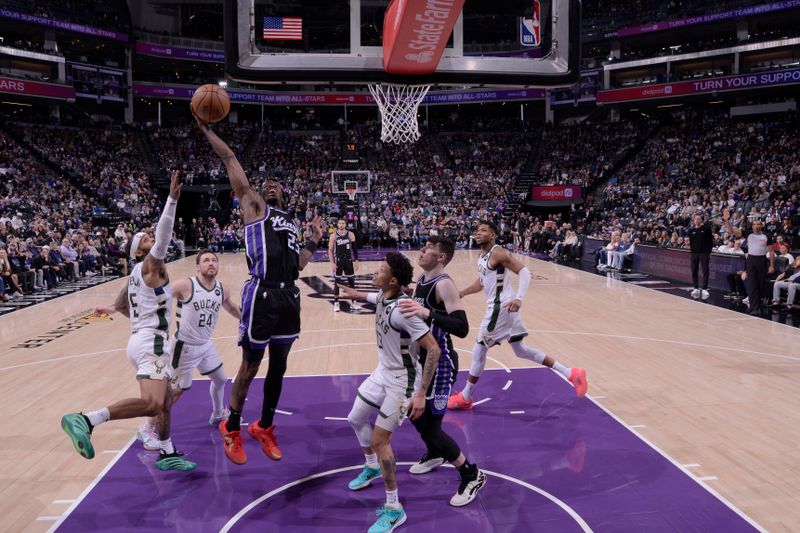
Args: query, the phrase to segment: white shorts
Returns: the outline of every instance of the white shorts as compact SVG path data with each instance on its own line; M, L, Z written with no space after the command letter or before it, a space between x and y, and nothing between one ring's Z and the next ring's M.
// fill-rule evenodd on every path
M511 339L512 343L528 335L527 329L522 322L519 312L509 312L503 302L498 309L493 307L489 308L481 324L480 330L477 341L488 347L500 344L505 340Z
M141 330L131 335L127 348L127 357L129 361L137 370L136 376L137 380L147 379L160 380L166 379L171 380L173 375L173 369L171 363L170 343L167 337L156 333L152 330Z
M191 345L173 338L172 361L175 372L175 376L173 380L173 388L186 391L192 387L192 372L196 367L202 375L207 375L222 367L222 361L212 341L199 345Z
M375 425L391 432L401 425L406 415L406 406L414 391L419 386L421 375L418 364L415 372L410 376L406 370L391 371L382 367L376 368L360 385L357 392L357 396L366 403L378 409L378 414Z

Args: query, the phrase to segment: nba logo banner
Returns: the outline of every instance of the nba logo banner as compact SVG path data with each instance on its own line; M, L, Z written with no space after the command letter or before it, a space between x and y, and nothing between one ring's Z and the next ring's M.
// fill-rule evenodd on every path
M531 47L539 46L541 44L540 23L540 4L539 0L534 0L532 18L520 17L520 41L521 45Z

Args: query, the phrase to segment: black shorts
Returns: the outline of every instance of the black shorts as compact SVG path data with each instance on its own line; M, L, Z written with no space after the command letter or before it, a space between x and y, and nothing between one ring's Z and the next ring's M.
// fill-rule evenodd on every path
M269 343L292 344L300 334L300 292L299 288L290 283L285 288L276 287L275 283L263 281L257 278L252 278L244 284L242 296L241 317L239 326L238 345L254 350L264 350Z
M349 276L354 276L355 274L353 260L346 258L336 258L336 268L335 275L336 277Z

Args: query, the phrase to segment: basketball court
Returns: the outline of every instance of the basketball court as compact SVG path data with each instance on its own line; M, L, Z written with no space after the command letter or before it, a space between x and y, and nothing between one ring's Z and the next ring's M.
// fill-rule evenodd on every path
M424 452L415 430L405 423L395 437L401 499L409 512L408 528L416 532L457 526L465 531L560 531L791 530L800 515L793 503L799 478L793 459L798 436L796 378L800 361L800 336L796 329L645 288L524 257L535 278L521 312L530 333L529 342L570 365L588 368L590 396L579 401L568 383L552 372L515 358L506 344L489 352L488 370L476 392L481 403L471 412L450 412L445 419L447 427L479 465L492 474L476 502L458 510L445 503L457 486L456 473L447 467L423 476L409 476L406 468ZM311 263L301 275L303 333L293 349L276 424L285 459L273 463L247 438L248 462L239 467L226 460L217 431L209 425L208 381L199 377L173 413L173 439L199 466L191 473L157 472L154 455L132 439L140 421L116 421L99 428L93 438L98 455L90 462L78 456L57 424L62 414L138 394L138 386L124 354L130 326L121 314L100 322L86 317L93 306L110 302L125 281L120 279L9 314L2 318L0 384L6 395L8 434L4 440L1 512L5 530L20 531L119 529L264 531L264 523L296 530L367 528L383 497L381 483L354 494L344 484L358 472L363 456L346 418L356 385L376 364L373 315L367 311L333 313L329 264ZM223 313L214 337L230 375L239 366L235 320ZM484 306L481 295L463 300L473 329L468 339L454 339L465 369ZM237 292L245 281L245 254L221 256L220 281ZM459 251L448 269L460 288L474 280L477 251ZM194 260L189 258L168 265L172 279L193 274ZM255 384L244 412L245 421L255 420L261 391ZM379 263L364 260L360 274L369 273Z

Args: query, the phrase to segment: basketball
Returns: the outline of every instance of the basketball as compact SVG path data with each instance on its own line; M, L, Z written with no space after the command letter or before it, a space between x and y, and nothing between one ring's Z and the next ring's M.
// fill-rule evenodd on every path
M228 115L230 108L230 99L226 91L220 86L213 84L206 84L199 87L194 93L191 100L191 107L193 112L205 123L215 123L223 119Z

